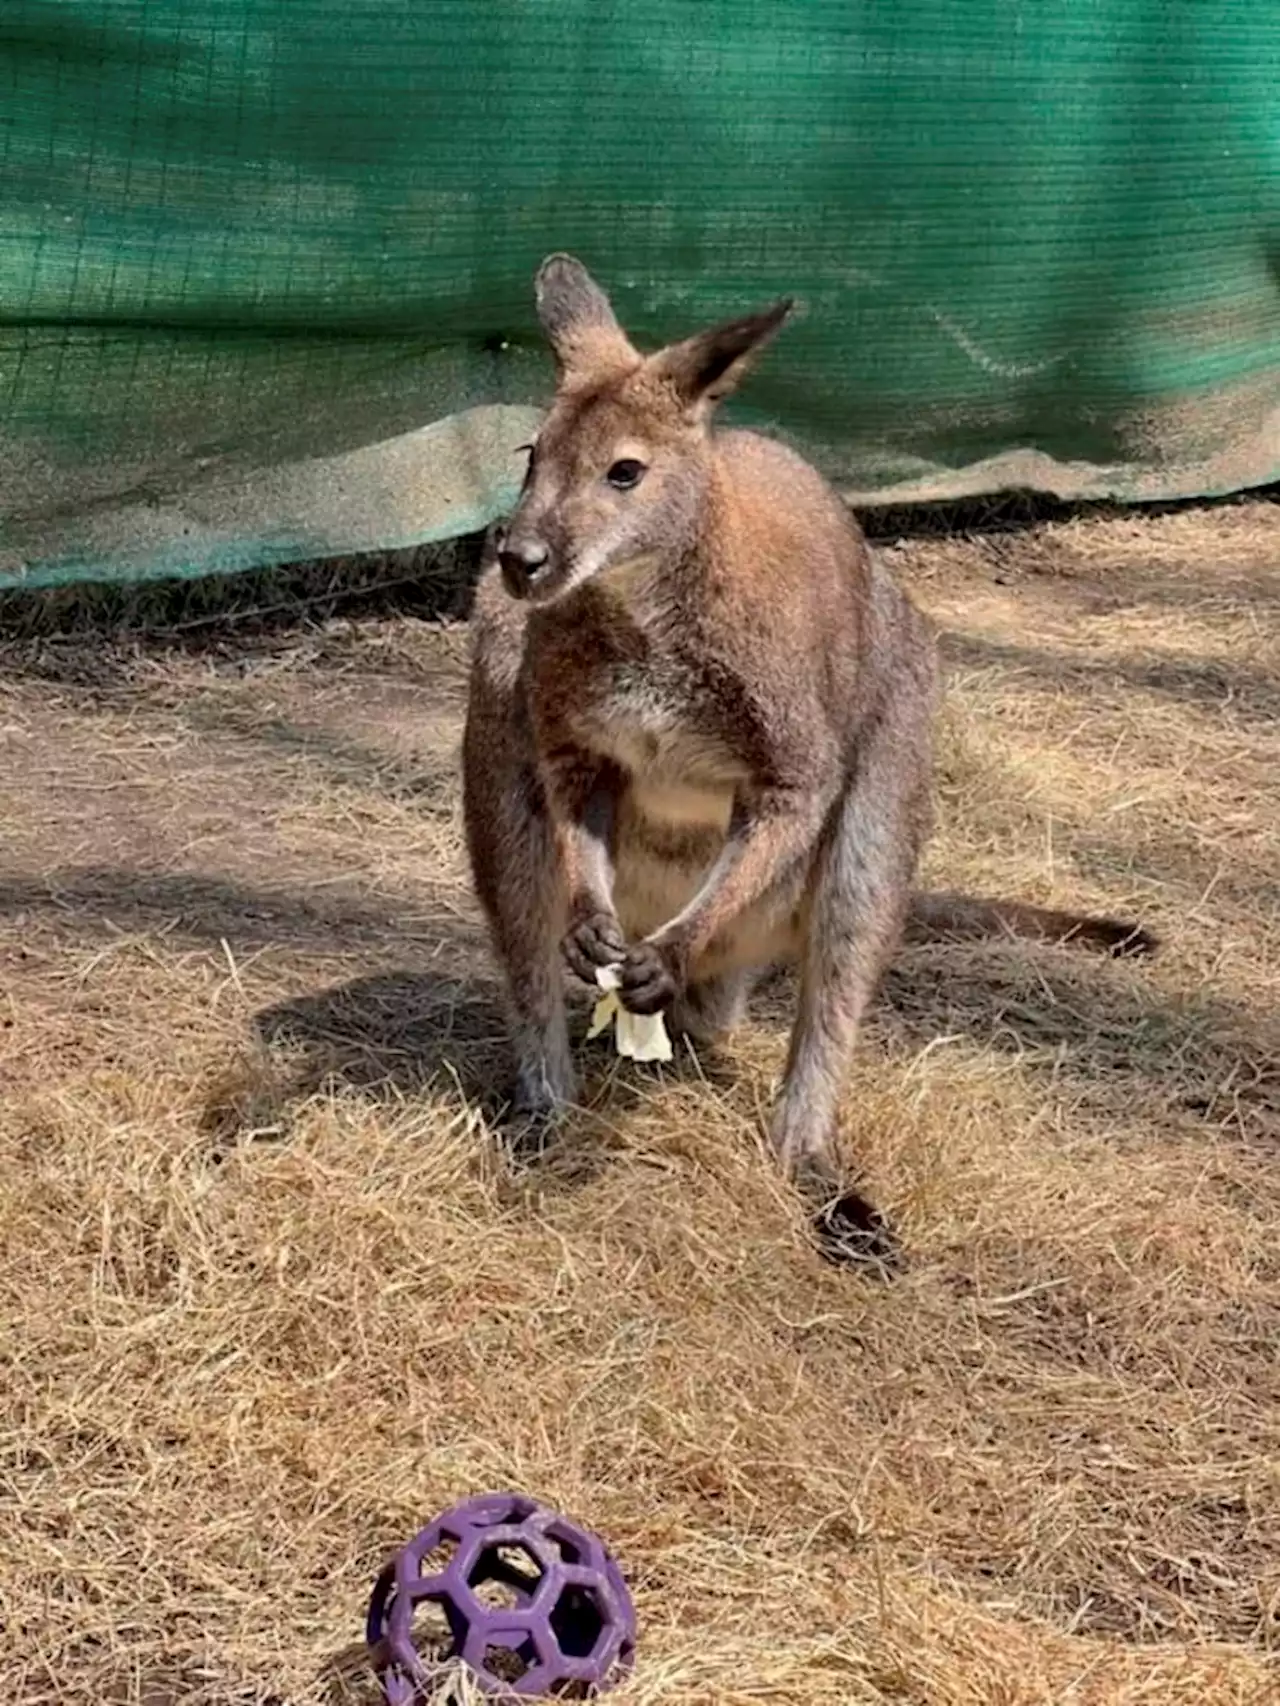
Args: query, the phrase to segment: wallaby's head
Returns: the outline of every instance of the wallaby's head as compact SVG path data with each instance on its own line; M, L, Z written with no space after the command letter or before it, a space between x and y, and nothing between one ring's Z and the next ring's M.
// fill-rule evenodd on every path
M710 462L710 419L716 403L736 386L756 353L779 327L793 305L786 299L757 314L726 323L646 356L635 349L618 323L606 295L577 260L558 254L543 262L535 282L538 314L556 360L558 389L534 444L520 498L498 543L503 582L513 596L549 603L611 567L682 550L696 529Z

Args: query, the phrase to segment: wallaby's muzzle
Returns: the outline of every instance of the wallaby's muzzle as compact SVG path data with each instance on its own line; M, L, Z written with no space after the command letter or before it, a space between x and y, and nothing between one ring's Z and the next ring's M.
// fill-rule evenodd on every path
M499 541L498 560L506 591L515 598L525 598L546 570L550 560L550 549L544 541L534 536L509 532Z

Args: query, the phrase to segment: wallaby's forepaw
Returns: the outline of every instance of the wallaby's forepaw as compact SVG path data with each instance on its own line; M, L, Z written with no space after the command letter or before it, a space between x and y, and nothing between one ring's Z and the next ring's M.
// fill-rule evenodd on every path
M643 941L628 948L621 969L620 1000L625 1008L636 1015L650 1015L666 1010L677 996L682 982L676 957L672 952L651 941Z
M596 912L582 915L574 920L562 943L562 952L568 967L584 982L595 988L597 969L622 962L627 952L625 940L618 919L610 913Z

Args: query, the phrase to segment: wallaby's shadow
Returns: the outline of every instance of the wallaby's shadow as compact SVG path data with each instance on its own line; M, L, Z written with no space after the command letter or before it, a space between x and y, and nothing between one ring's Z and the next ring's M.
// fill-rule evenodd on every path
M1124 1102L1135 1079L1156 1090L1174 1107L1251 1140L1280 1137L1280 1038L1250 1015L1216 998L1195 994L1173 1001L1155 995L1137 973L1071 948L989 945L978 947L931 946L906 949L881 983L875 1024L890 1039L917 1049L945 1035L962 1035L1002 1052L1046 1060L1045 1071L1070 1082L1073 1092L1113 1107Z
M1218 1000L1196 995L1174 1002L1156 998L1131 971L1076 950L990 944L978 947L933 945L905 949L881 984L872 1027L890 1042L918 1049L942 1036L959 1034L1003 1052L1051 1060L1051 1070L1097 1098L1123 1096L1123 1081L1144 1078L1186 1111L1257 1134L1280 1131L1280 1038L1262 1034L1252 1017ZM256 1029L267 1047L293 1054L289 1095L300 1098L337 1084L397 1099L449 1084L495 1121L506 1114L511 1060L502 1006L494 983L422 970L401 970L366 976L272 1006L257 1016ZM571 1006L572 1029L587 1105L623 1114L663 1078L732 1087L732 1061L707 1048L694 1055L677 1041L675 1061L659 1069L619 1068L606 1038L585 1046L586 1005ZM752 998L753 1021L784 1032L794 1018L794 975L783 971L765 980Z
M393 1102L435 1091L451 1092L475 1107L501 1132L508 1161L504 1194L518 1202L526 1185L535 1182L539 1190L575 1190L595 1178L608 1161L603 1135L573 1120L549 1128L513 1118L510 1111L511 1065L503 1013L495 985L428 972L403 970L371 975L275 1005L259 1014L254 1027L268 1050L286 1053L290 1061L287 1080L276 1093L277 1102L295 1102L337 1086ZM336 1692L335 1700L364 1698Z
M919 1050L943 1036L966 1036L982 1047L1025 1058L1049 1080L1111 1115L1128 1108L1136 1093L1160 1095L1170 1110L1249 1144L1280 1137L1280 1040L1264 1035L1252 1015L1199 994L1170 1001L1125 968L1083 953L1019 943L905 948L882 984L864 1049ZM459 1093L503 1131L512 1170L503 1191L575 1191L599 1175L616 1150L616 1123L642 1104L662 1081L702 1081L731 1093L738 1077L731 1058L677 1046L675 1061L657 1069L618 1062L606 1037L583 1047L587 1004L570 1007L582 1088L582 1113L541 1132L509 1119L510 1056L502 1005L494 982L424 970L374 974L272 1006L259 1015L255 1026L266 1047L288 1057L287 1101L340 1086L396 1101L432 1090ZM753 1022L784 1034L795 1016L794 975L784 972L765 980L752 999Z
M400 970L369 975L271 1006L257 1016L254 1027L267 1047L288 1047L301 1057L292 1093L303 1096L337 1083L371 1093L399 1097L416 1094L447 1079L489 1113L496 1115L503 1107L509 1074L504 1019L496 988L478 980L462 980L433 972Z
M256 1016L255 1031L269 1050L288 1051L296 1060L286 1095L298 1099L338 1084L372 1095L399 1099L449 1084L496 1122L503 1119L518 1153L528 1159L542 1151L508 1116L511 1062L505 1018L496 984L477 978L456 978L434 972L402 970L370 975L274 1005ZM570 1027L587 1107L608 1103L611 1113L626 1112L662 1077L726 1084L732 1079L729 1065L713 1050L702 1050L697 1057L677 1041L674 1060L660 1068L630 1067L624 1080L607 1038L586 1043L589 1000L570 1003ZM544 1154L566 1160L564 1141L555 1141ZM581 1174L584 1157L578 1154L574 1174Z

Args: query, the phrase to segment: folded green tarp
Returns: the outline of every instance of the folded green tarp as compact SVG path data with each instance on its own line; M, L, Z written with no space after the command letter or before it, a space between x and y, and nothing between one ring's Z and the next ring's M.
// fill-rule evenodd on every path
M453 0L2 0L0 16L0 584L201 573L438 538L484 525L509 498L534 406L550 382L531 313L531 272L550 248L576 251L609 287L637 336L655 341L792 291L806 310L775 346L738 410L799 442L857 500L949 497L1013 486L1132 500L1223 492L1280 478L1280 10L1274 0Z

